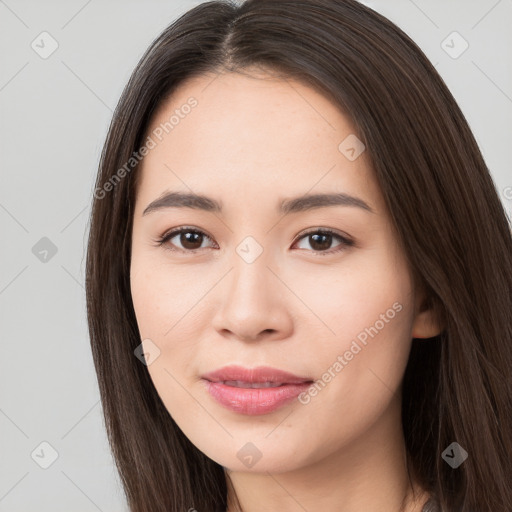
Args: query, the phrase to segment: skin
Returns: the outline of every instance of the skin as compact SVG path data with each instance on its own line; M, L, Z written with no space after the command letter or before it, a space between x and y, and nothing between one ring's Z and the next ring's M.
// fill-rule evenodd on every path
M253 70L251 75L228 72L199 76L184 83L160 107L150 123L148 135L193 96L199 102L144 158L137 188L132 237L131 289L141 340L150 339L161 352L147 368L156 389L171 416L195 446L227 470L244 511L278 510L286 512L321 510L398 512L406 495L405 511L419 511L428 496L416 485L416 499L411 499L400 414L401 384L413 338L429 338L440 331L431 311L422 308L423 293L416 287L371 168L367 150L352 162L338 149L340 142L356 131L349 118L321 94L306 85ZM353 340L397 303L402 308L307 404L296 401L272 413L251 417L225 409L207 394L200 375L232 363L247 367L270 366L318 380L349 349ZM284 198L323 192L344 192L365 200L375 213L352 206L332 206L283 215L275 207ZM223 203L223 214L184 208L169 208L142 215L145 208L165 191L202 193ZM299 234L326 227L354 240L354 246L343 247L335 236L318 249L310 238ZM206 234L193 245L185 246L186 240L178 235L159 248L154 240L180 226L189 226ZM249 265L235 250L246 236L252 236L262 247L263 253ZM262 457L249 469L236 455L248 441L257 447ZM236 511L229 491L229 512Z

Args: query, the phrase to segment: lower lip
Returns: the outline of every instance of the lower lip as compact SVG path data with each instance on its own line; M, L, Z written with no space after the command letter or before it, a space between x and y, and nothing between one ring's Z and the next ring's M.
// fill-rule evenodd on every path
M294 384L287 384L273 388L240 388L226 385L219 382L213 382L205 380L207 389L211 396L219 403L228 409L241 414L252 415L259 415L271 413L288 404L309 388L312 383Z

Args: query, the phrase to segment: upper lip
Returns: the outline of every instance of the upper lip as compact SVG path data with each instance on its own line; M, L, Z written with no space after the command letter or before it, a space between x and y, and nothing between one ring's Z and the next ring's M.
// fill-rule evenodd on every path
M234 381L239 381L251 383L257 383L274 382L286 384L298 384L308 382L312 382L312 379L308 377L298 376L286 371L270 367L266 367L262 366L253 368L248 368L232 365L223 367L217 370L202 375L203 379L213 382Z

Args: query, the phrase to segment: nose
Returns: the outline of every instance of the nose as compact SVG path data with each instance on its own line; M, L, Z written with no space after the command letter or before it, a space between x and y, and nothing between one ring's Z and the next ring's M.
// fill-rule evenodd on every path
M213 326L220 335L246 342L256 341L266 339L276 340L285 338L290 336L293 330L293 320L290 308L293 295L278 276L276 271L270 265L274 266L263 254L250 264L237 255L232 260L232 270L227 274L217 292L219 296L215 303L219 306L213 321Z

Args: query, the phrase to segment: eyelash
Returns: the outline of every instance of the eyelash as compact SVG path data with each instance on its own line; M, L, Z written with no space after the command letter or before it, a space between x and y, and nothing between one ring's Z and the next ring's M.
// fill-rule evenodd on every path
M320 256L331 255L342 251L354 245L354 241L347 237L342 236L333 230L328 228L317 228L304 233L303 233L297 238L295 243L312 234L324 234L331 235L336 238L341 242L338 248L334 250L318 251L311 250L314 254ZM191 253L193 254L202 249L189 249L191 250L170 247L166 244L169 240L184 232L194 233L204 235L211 240L211 237L202 231L188 226L183 226L162 235L161 237L154 241L157 247L162 247L166 250L169 250L174 252Z

